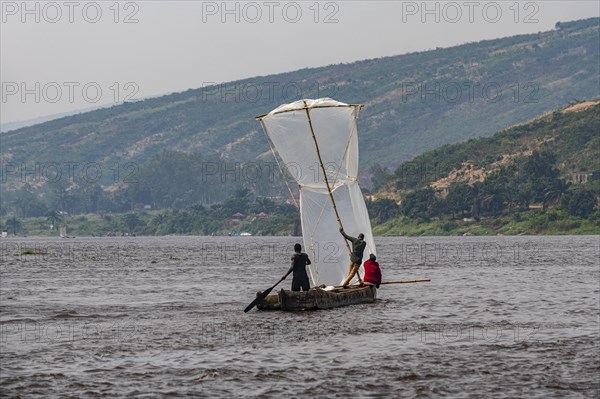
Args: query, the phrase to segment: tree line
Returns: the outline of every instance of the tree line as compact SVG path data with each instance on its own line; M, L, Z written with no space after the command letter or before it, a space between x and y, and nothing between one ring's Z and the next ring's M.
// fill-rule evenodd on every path
M426 221L436 217L454 219L469 217L476 220L483 216L497 216L515 211L528 210L532 204L540 204L544 212L550 207L566 210L570 215L587 218L594 212L598 195L597 190L590 186L571 184L560 178L558 169L554 166L556 162L556 155L549 151L534 151L531 156L517 158L515 161L488 174L484 181L470 185L464 182L454 182L448 188L446 196L437 192L428 185L412 190L405 191L400 204L390 199L383 199L367 202L368 208L375 222L381 223L401 215L415 220Z
M65 178L42 185L34 185L27 183L15 191L4 191L0 205L0 213L3 217L8 214L18 217L38 217L46 215L49 211L62 212L71 215L92 213L96 214L121 213L147 209L185 209L198 204L208 206L221 204L234 197L240 188L251 190L256 196L279 201L286 185L275 162L258 162L250 163L230 162L216 155L206 156L169 150L164 150L151 158L135 170L128 182L106 186L81 180L76 182Z

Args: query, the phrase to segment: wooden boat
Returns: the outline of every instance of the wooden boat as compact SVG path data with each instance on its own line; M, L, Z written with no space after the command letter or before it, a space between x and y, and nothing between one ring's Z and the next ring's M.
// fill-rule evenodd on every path
M306 292L285 290L283 289L277 293L269 295L257 304L258 309L263 310L272 310L295 311L307 310L328 309L357 304L368 303L374 302L376 298L376 288L369 286L364 287L352 286L348 288L336 288L332 290L325 290L319 287L315 287ZM261 292L257 292L257 297L260 296Z
M261 293L243 311L247 312L255 306L263 310L303 310L326 309L356 304L374 302L377 288L352 286L345 289L337 287L326 291L326 285L341 284L347 275L349 260L352 253L347 236L340 234L343 230L342 219L354 232L363 234L366 245L363 252L376 254L375 246L367 208L358 183L358 139L356 131L357 118L363 105L342 103L329 98L315 99L307 99L281 105L269 113L258 117L273 155L287 185L288 177L281 166L280 159L285 166L294 164L294 170L289 171L300 188L300 203L297 202L288 184L288 189L293 200L300 212L304 248L310 256L309 275L315 288L305 292L295 292L283 290L275 294L270 294L285 278ZM295 170L311 170L315 164L320 165L320 172L312 178ZM345 247L346 251L330 250ZM342 205L338 211L336 200Z

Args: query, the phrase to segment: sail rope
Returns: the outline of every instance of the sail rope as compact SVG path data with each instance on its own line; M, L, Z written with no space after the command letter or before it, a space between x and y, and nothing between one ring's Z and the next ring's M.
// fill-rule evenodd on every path
M269 137L267 133L267 129L265 125L263 120L261 118L260 122L268 144L271 151L276 161L276 163L284 181L295 206L299 209L299 205L294 196L284 171L279 161L275 150L272 142Z

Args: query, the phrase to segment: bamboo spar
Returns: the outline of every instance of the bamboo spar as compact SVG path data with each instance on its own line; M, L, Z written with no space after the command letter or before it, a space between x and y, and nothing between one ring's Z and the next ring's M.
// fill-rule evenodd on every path
M411 283L426 282L430 282L431 280L432 279L425 278L424 279L404 280L385 281L380 283L381 285L386 284L394 284Z
M380 283L380 285L393 284L415 283L424 282L429 282L432 280L427 278L422 278L424 279L404 280L399 280L385 281ZM333 286L336 288L341 288L344 286Z
M315 144L317 156L324 176L324 180L326 184L327 188L338 223L341 229L343 230L343 226L338 213L336 205L329 183L325 168L321 157L319 148L314 131L310 114L306 101L304 101L304 108L306 112L313 140ZM344 237L344 242L350 256L352 252L348 243Z

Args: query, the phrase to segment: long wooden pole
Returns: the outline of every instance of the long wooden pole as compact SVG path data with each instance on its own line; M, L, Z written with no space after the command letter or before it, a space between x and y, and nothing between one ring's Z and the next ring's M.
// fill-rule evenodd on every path
M385 284L393 284L412 283L425 282L429 282L432 280L430 279L415 279L413 280L403 280L387 281L379 283L382 285Z
M337 210L336 204L330 187L326 171L321 157L319 148L317 140L315 135L309 110L305 100L304 103L305 109L307 116L309 125L314 143L315 145L318 158L324 177L327 188L337 220L341 230L343 230L343 226ZM348 243L344 237L344 242L350 256L352 252Z
M415 279L413 280L398 280L381 282L380 285L389 284L397 284L412 283L425 282L429 282L432 280L430 279ZM343 288L343 286L333 286L336 288Z

